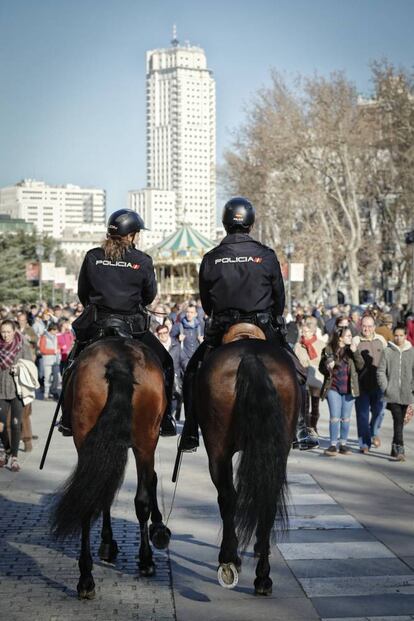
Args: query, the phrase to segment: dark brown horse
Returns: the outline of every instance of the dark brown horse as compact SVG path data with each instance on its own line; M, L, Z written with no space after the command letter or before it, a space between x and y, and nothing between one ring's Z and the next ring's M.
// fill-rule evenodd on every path
M300 393L293 364L286 352L282 349L263 340L243 339L219 347L207 359L199 371L196 388L198 417L208 455L211 478L218 491L218 500L223 526L223 534L219 557L218 580L223 587L232 588L237 584L241 560L238 554L238 544L244 550L255 535L254 550L258 560L254 585L256 594L268 595L272 590L269 561L270 545L276 518L283 529L286 525L287 515L285 495L287 483L286 476L287 460L295 430L300 401ZM239 450L240 455L234 486L232 458Z
M150 577L155 571L149 537L157 548L168 547L170 533L163 523L157 502L157 478L154 468L154 457L162 416L166 406L163 375L160 365L148 348L132 340L112 337L94 343L82 352L76 362L65 389L63 406L71 411L74 440L78 455L78 462L75 470L64 486L52 518L52 530L58 538L82 533L81 553L79 561L80 577L77 589L80 598L91 599L95 596L89 537L91 524L103 513L102 540L98 555L106 562L114 562L118 549L111 530L110 506L123 480L128 451L131 446L135 457L138 483L135 499L135 508L140 527L139 572ZM152 523L148 530L149 517Z

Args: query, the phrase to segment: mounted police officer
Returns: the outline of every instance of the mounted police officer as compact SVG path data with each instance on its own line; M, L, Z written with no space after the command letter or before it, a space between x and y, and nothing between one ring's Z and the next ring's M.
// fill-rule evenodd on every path
M194 451L198 445L198 425L193 403L193 386L196 373L208 347L219 346L223 335L231 325L241 322L254 323L262 329L267 339L286 348L294 363L303 392L306 373L287 344L284 335L284 323L283 314L285 303L285 289L279 263L274 251L252 238L249 234L255 222L255 209L249 201L242 197L235 197L226 203L223 212L222 221L227 234L219 245L205 255L200 268L199 279L200 295L203 308L210 318L205 340L196 351L188 364L184 378L183 392L186 418L179 446L179 451ZM312 448L318 445L317 440L309 437L303 414L301 411L297 432L300 448L305 449Z
M84 312L73 324L77 339L77 350L75 355L90 342L102 336L111 335L136 338L149 347L158 357L164 369L166 391L168 404L161 426L161 435L176 435L171 413L171 404L174 379L174 371L172 358L156 337L149 331L149 317L145 307L154 300L157 290L152 258L135 247L139 232L145 228L143 220L134 210L120 209L109 216L107 228L107 237L101 247L94 248L87 252L80 270L78 282L78 297L85 308ZM65 435L71 435L68 413L64 412L59 430Z

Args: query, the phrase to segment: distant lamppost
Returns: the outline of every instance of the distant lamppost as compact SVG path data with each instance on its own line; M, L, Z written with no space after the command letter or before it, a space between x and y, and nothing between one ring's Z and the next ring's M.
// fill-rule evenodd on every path
M414 229L406 233L405 237L405 241L407 245L411 245L412 247L411 270L411 310L413 310L414 312Z
M40 241L36 246L36 253L39 263L39 307L41 306L42 300L42 260L44 256L44 247L43 245Z
M394 255L395 247L391 242L386 242L383 247L382 270L382 276L383 298L385 303L389 304L393 304L393 293L390 289L390 277L392 277L393 271L393 265L392 256Z
M51 294L52 296L52 309L55 305L55 283L54 276L53 274L53 279L51 284L52 286ZM50 254L49 257L50 261L53 263L55 263L56 257L56 253L54 249Z
M294 244L290 241L284 248L285 255L287 259L288 265L288 270L287 293L287 309L290 314L292 310L291 297L291 260L294 250Z

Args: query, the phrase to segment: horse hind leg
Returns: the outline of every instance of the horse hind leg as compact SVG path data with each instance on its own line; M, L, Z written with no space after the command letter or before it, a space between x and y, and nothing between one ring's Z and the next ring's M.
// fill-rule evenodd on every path
M151 488L151 524L149 528L149 533L150 539L155 548L162 550L168 548L171 536L171 530L162 522L162 515L158 507L157 492L157 486L158 480L156 472L154 472Z
M255 557L259 557L256 568L256 577L254 583L255 595L270 595L272 592L272 585L273 583L270 577L270 566L269 562L270 548L270 538L271 526L266 527L259 525L256 532L256 542L254 547Z
M210 461L210 471L212 480L218 492L218 502L223 525L223 535L219 555L218 582L225 588L234 588L238 582L238 575L241 570L241 559L238 555L238 540L236 534L234 522L236 499L236 493L233 483L233 471L231 457L224 461L218 462Z
M151 510L151 484L148 483L148 480L152 481L152 475L149 476L147 472L143 471L138 473L138 483L137 492L135 498L135 508L140 527L139 569L140 575L149 577L155 575L155 566L153 559L149 538L148 519L149 521Z
M116 541L113 537L113 534L111 524L111 520L110 509L103 512L103 519L101 535L101 542L98 553L101 560L105 562L110 564L114 564L118 553L118 546Z
M93 599L95 596L95 585L92 574L93 563L90 551L90 520L85 521L82 526L81 551L79 560L80 578L77 586L77 590L79 599Z

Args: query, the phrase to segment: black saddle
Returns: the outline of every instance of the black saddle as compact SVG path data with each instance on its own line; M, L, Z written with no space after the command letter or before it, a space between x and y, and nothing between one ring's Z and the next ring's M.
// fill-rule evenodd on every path
M133 338L133 334L132 327L130 322L118 316L109 316L99 320L98 322L99 334L98 338L102 338L108 336L115 336L125 338Z

